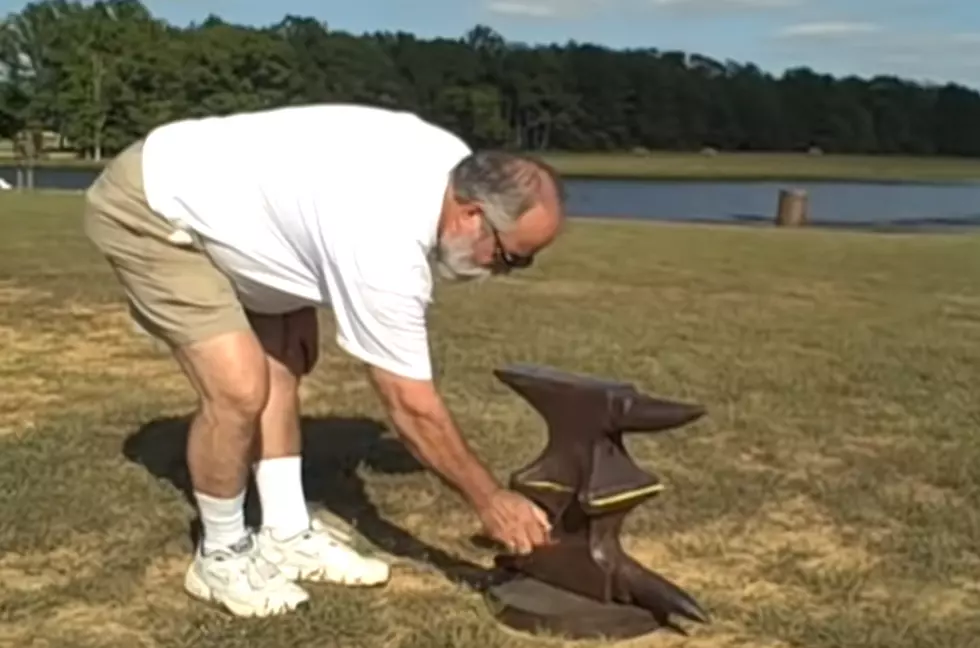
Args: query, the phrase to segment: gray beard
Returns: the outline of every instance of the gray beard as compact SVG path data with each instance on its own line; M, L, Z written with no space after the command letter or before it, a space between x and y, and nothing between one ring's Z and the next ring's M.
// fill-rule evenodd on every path
M472 249L477 237L456 237L458 238L441 240L434 249L433 260L437 273L441 278L455 282L465 282L485 279L491 275L490 269L479 266L473 261Z

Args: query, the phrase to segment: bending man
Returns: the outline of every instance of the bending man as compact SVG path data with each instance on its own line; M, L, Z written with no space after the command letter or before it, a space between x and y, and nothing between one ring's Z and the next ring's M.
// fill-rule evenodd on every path
M204 534L184 580L186 589L197 597L218 602L237 615L265 615L290 611L309 598L297 581L317 580L354 585L380 585L390 579L388 564L360 554L309 516L302 488L298 384L318 359L316 308L333 309L339 346L362 362L401 439L419 459L455 488L472 506L488 534L518 553L549 541L547 516L528 500L502 487L467 447L432 381L426 323L434 267L446 279L471 280L529 265L535 253L552 242L562 227L563 211L559 179L545 166L516 155L472 152L459 138L409 113L349 105L313 105L181 121L163 125L116 157L88 190L84 229L120 281L134 319L144 330L165 342L200 398L190 427L187 458ZM263 515L261 527L255 534L244 525L243 505L249 470L253 468Z

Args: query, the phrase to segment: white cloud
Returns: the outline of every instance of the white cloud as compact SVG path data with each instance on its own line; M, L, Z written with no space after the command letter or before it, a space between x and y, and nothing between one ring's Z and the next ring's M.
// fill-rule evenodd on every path
M952 34L951 40L953 43L965 45L980 45L980 32L968 32L964 33Z
M652 10L684 15L709 15L714 12L751 11L792 8L802 6L812 0L485 0L484 8L494 14L525 18L581 17L599 11L621 13L627 11Z
M781 38L800 38L833 39L853 36L873 34L882 31L882 27L878 24L866 22L819 22L801 23L784 27L777 32L777 36Z
M489 0L484 6L489 12L500 15L529 18L580 17L595 10L607 9L614 5L622 9L630 3L625 0Z
M556 12L555 7L549 3L535 2L490 2L487 8L493 13L516 16L533 17L547 17L554 16Z
M804 0L649 0L650 4L656 7L672 9L700 10L747 9L774 9L796 7L804 4Z
M576 39L589 41L589 18L601 14L620 22L651 25L648 45L708 53L720 59L730 56L751 60L773 71L803 65L834 74L891 74L912 79L953 80L980 88L980 30L965 22L947 24L945 29L936 19L939 6L955 0L871 0L861 5L840 0L480 0L485 10L513 21L577 20L583 26ZM731 24L732 39L719 39L717 27Z
M796 29L788 35L786 28L776 34L771 52L786 65L808 65L816 69L842 73L854 73L864 76L879 74L891 74L905 78L943 83L953 80L980 88L980 32L945 33L938 31L918 31L879 27L871 23L854 23L865 26L856 28L840 27L849 23L821 23L826 29ZM829 39L834 44L828 47Z

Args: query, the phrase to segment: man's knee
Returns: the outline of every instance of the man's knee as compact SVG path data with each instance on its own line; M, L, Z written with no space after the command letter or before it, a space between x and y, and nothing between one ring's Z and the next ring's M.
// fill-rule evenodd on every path
M258 420L269 399L270 387L268 367L264 353L258 341L251 332L233 332L218 336L201 343L178 349L176 355L198 394L203 414L228 423L247 424Z
M266 368L256 370L249 370L234 379L229 377L211 385L202 399L202 408L223 418L230 418L244 423L258 420L268 400L270 387Z

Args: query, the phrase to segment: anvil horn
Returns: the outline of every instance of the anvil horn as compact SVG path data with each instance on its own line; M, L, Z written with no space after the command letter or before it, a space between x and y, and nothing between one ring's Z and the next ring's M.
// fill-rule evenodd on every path
M638 392L634 392L617 397L614 411L612 427L620 432L649 432L666 430L676 428L694 421L705 415L706 411L702 406L665 400L645 395Z

